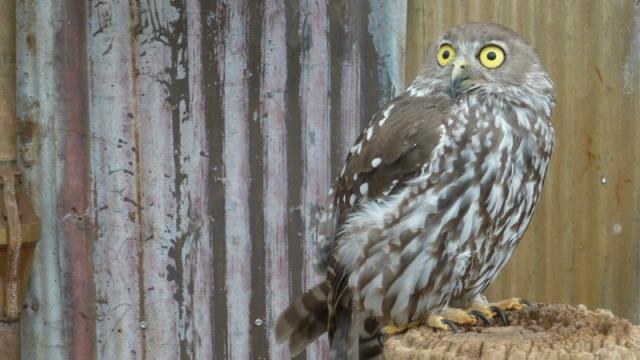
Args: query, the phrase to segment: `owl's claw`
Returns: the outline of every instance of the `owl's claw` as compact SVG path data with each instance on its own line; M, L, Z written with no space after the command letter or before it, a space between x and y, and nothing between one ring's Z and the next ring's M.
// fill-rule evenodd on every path
M499 316L500 319L503 325L507 326L510 325L510 321L509 321L505 311L500 308L496 306L490 306L491 311Z
M378 342L378 344L383 348L386 341L389 337L389 335L384 332L383 329L382 329L377 332L376 338Z
M447 329L451 331L454 333L458 333L459 331L459 329L457 325L453 321L446 319L445 319L440 320L449 328Z
M502 323L506 326L510 325L510 321L509 321L507 316L506 311L515 311L530 310L535 309L535 305L524 299L518 298L510 298L501 301L489 304L489 307L493 313L497 314L500 318Z
M484 323L485 325L489 326L493 326L493 321L487 316L482 312L478 310L471 310L469 313L474 316L478 319L481 319Z

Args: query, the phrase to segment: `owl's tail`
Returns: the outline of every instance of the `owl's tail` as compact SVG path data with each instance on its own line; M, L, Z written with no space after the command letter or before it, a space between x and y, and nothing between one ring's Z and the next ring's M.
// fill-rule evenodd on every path
M327 331L329 318L329 312L327 301L330 288L328 283L324 281L314 287L291 303L288 307L279 317L276 323L275 332L277 343L289 342L289 350L292 357L300 353L311 343ZM351 360L356 358L369 360L380 359L382 350L376 336L378 325L374 323L369 330L364 328L362 319L351 319L355 315L345 309L341 311L337 319L336 330L331 342L330 359L337 360L347 359ZM360 344L356 350L351 346L354 342ZM355 327L350 326L352 322L357 323Z
M280 343L288 342L291 356L295 356L304 350L306 346L327 331L328 315L327 298L330 288L326 281L317 285L291 303L285 311L278 318L275 329L276 335L276 340Z
M367 318L362 314L355 313L344 309L339 309L334 319L335 323L335 332L331 339L331 347L329 355L329 359L334 360L351 360L355 359L364 360L382 360L382 347L379 341L378 334L379 323L372 318Z

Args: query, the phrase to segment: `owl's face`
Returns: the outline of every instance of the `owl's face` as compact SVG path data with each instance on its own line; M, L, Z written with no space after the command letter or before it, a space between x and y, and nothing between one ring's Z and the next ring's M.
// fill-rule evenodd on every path
M424 76L438 82L451 96L456 97L462 94L479 90L491 92L502 92L509 88L520 88L527 87L530 83L541 75L546 76L538 56L534 49L527 44L526 40L516 33L498 24L482 23L468 23L451 28L436 42L429 52Z

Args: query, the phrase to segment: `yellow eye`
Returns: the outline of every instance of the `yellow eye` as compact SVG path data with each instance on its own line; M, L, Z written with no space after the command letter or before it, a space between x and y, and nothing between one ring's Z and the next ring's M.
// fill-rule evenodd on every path
M494 69L502 65L505 59L505 55L504 50L500 47L496 45L487 45L480 51L479 55L479 59L483 66L490 69Z
M437 60L439 65L444 67L454 59L456 55L456 51L454 47L452 45L448 44L443 44L438 51L437 56Z

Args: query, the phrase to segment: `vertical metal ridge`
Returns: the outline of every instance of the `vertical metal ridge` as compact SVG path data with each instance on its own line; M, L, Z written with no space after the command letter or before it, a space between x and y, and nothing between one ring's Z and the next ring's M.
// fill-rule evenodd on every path
M206 82L203 76L205 72L203 40L203 26L205 15L199 2L187 2L186 14L188 41L187 49L190 69L188 81L189 85L190 103L189 124L183 130L183 143L190 159L186 170L190 175L188 186L189 192L185 216L189 219L188 227L192 237L189 251L184 261L189 265L184 280L189 300L185 309L185 318L189 323L186 334L188 353L181 355L190 359L210 359L213 353L213 334L216 327L212 325L213 311L210 300L214 291L211 273L213 266L210 213L208 207L210 201L208 188L211 164L211 157L208 153L209 141L207 134L207 125L205 92Z
M288 222L289 218L288 183L288 174L289 164L287 150L287 139L298 134L289 134L287 123L287 78L289 74L287 43L287 12L283 0L267 0L265 4L263 17L261 58L262 68L260 121L263 135L263 192L262 207L264 214L264 237L265 257L264 266L266 291L265 302L266 307L264 317L267 326L255 326L260 329L265 328L267 341L263 354L267 359L290 358L287 346L277 346L272 328L278 315L289 303L289 279Z
M300 118L300 138L298 144L302 150L301 161L299 186L291 189L299 194L301 211L301 248L303 261L299 263L292 263L292 270L299 266L303 269L301 276L302 291L305 291L325 279L316 274L312 266L315 256L315 246L316 236L314 226L319 208L325 206L326 195L331 182L331 113L329 99L331 88L330 78L331 74L331 59L329 54L327 0L304 0L299 13L298 31L300 35L299 82L298 90ZM306 359L324 359L328 357L326 335L306 349Z
M344 33L343 56L340 62L340 88L338 95L340 100L336 103L339 113L338 122L334 123L338 129L337 138L339 142L333 149L341 167L351 146L354 142L360 130L363 110L362 97L362 73L364 66L361 52L363 37L362 33L364 18L368 13L362 13L362 2L347 2L342 9L342 13L338 15L342 21L342 29Z
M286 127L287 131L286 146L287 169L286 174L287 181L288 221L286 230L288 263L289 267L286 278L281 280L287 281L288 285L285 292L292 302L304 289L303 274L307 259L305 259L302 247L304 242L303 227L304 216L302 205L301 190L303 186L303 172L302 153L304 149L304 141L301 135L301 124L303 117L301 107L304 101L300 98L301 74L301 58L303 49L302 36L299 28L302 20L300 14L305 5L298 2L285 1L286 35L286 46L287 66L285 100L286 112ZM272 332L279 313L276 313L270 325ZM287 351L285 344L278 344L279 351ZM291 269L301 269L301 271L291 271ZM299 354L298 358L304 356Z
M132 106L131 113L127 114L127 118L133 119L133 135L135 158L135 197L136 221L137 227L135 235L137 242L135 272L137 276L138 315L134 322L129 324L134 333L139 334L132 351L136 353L140 352L140 359L145 360L147 357L146 347L140 339L140 321L147 318L145 296L146 291L144 274L145 264L144 247L145 240L144 225L143 196L141 148L142 144L140 129L141 124L140 119L140 100L141 92L137 77L139 71L137 37L141 21L139 13L140 9L138 1L130 1L128 9L129 11L129 21L128 25L130 53L131 59L130 70L129 74L131 83ZM107 357L110 355L104 354L103 356Z
M265 136L265 130L262 120L262 98L269 96L264 90L263 84L265 69L268 65L263 62L265 27L266 20L264 17L266 9L266 2L255 3L248 2L245 7L247 23L247 66L246 70L248 89L248 135L250 183L249 188L249 213L252 254L251 260L248 265L251 272L251 298L249 318L246 328L250 335L251 340L250 357L255 358L265 357L268 351L267 338L267 333L264 327L255 326L255 319L265 319L267 284L266 248L265 229L267 222L264 211L264 205L265 180L267 176L264 172L267 165L265 155L266 150L265 146L268 141Z
M136 47L139 55L137 77L140 92L139 104L140 160L142 193L144 249L142 253L144 292L141 300L144 304L145 318L139 318L139 324L145 356L149 358L169 357L180 358L183 343L181 337L181 306L182 249L186 238L182 221L184 174L178 154L182 154L179 123L182 119L182 114L187 112L188 91L186 81L188 62L185 58L186 36L184 32L183 8L152 1L139 3L140 24L136 28Z
M226 34L229 30L228 23L228 10L225 4L219 1L201 1L202 37L202 62L203 70L202 74L205 127L208 141L207 154L210 160L209 175L207 185L209 192L207 197L211 228L211 232L208 240L212 248L213 258L212 274L209 274L209 283L212 287L211 294L209 301L212 315L210 322L212 342L213 347L211 356L215 358L226 358L228 353L227 343L228 331L226 287L226 226L225 171L224 160L225 128L224 99L225 93L222 84L224 77L225 60Z
M131 30L136 20L130 16L132 11L126 3L121 6L103 4L89 7L88 20L88 53L91 66L90 71L89 107L91 124L92 145L91 149L92 167L91 174L94 186L96 222L99 229L93 254L95 266L96 310L95 322L97 342L96 358L118 357L121 349L138 354L144 359L144 349L140 340L139 316L145 312L139 309L143 294L141 253L142 243L141 235L142 221L139 145L137 130L139 111L135 56L135 43ZM103 21L113 15L124 22L115 24ZM135 336L109 336L114 333L131 334ZM128 308L121 304L132 304Z
M65 273L68 299L64 310L68 317L70 329L71 357L75 359L87 359L95 356L95 310L94 303L95 297L93 279L94 267L92 258L94 235L94 224L93 213L91 209L92 199L89 150L91 144L88 120L87 95L88 91L86 39L86 9L84 1L65 1L62 5L63 24L57 36L59 45L58 54L64 60L58 63L56 69L60 77L64 120L64 125L69 131L62 148L62 152L65 166L61 170L62 180L58 212L62 235L67 239L63 247L64 255L70 261L63 263L62 271Z
M25 178L34 196L34 204L42 218L43 236L35 254L33 274L27 301L29 305L21 325L22 337L22 357L27 358L37 358L42 354L53 360L71 358L67 332L69 327L65 328L63 311L66 276L59 269L64 256L58 229L58 211L59 187L58 142L64 140L64 132L59 130L63 125L54 123L54 119L61 119L62 95L59 91L60 78L56 72L56 58L58 51L56 39L62 22L53 20L61 16L61 4L50 4L44 9L38 1L17 1L17 25L17 110L20 126L32 125L34 135L31 143L22 142L21 158L30 162L30 166L25 168ZM40 334L36 338L31 334Z
M250 318L251 280L251 266L247 259L251 259L253 255L251 240L249 212L250 205L249 200L249 138L248 129L250 125L247 98L249 93L246 70L248 57L246 1L234 1L223 1L227 11L227 31L224 38L224 56L225 62L222 83L224 87L224 100L223 111L225 115L224 142L223 149L225 173L225 207L226 275L227 319L227 358L240 360L250 358L252 344L249 331Z

